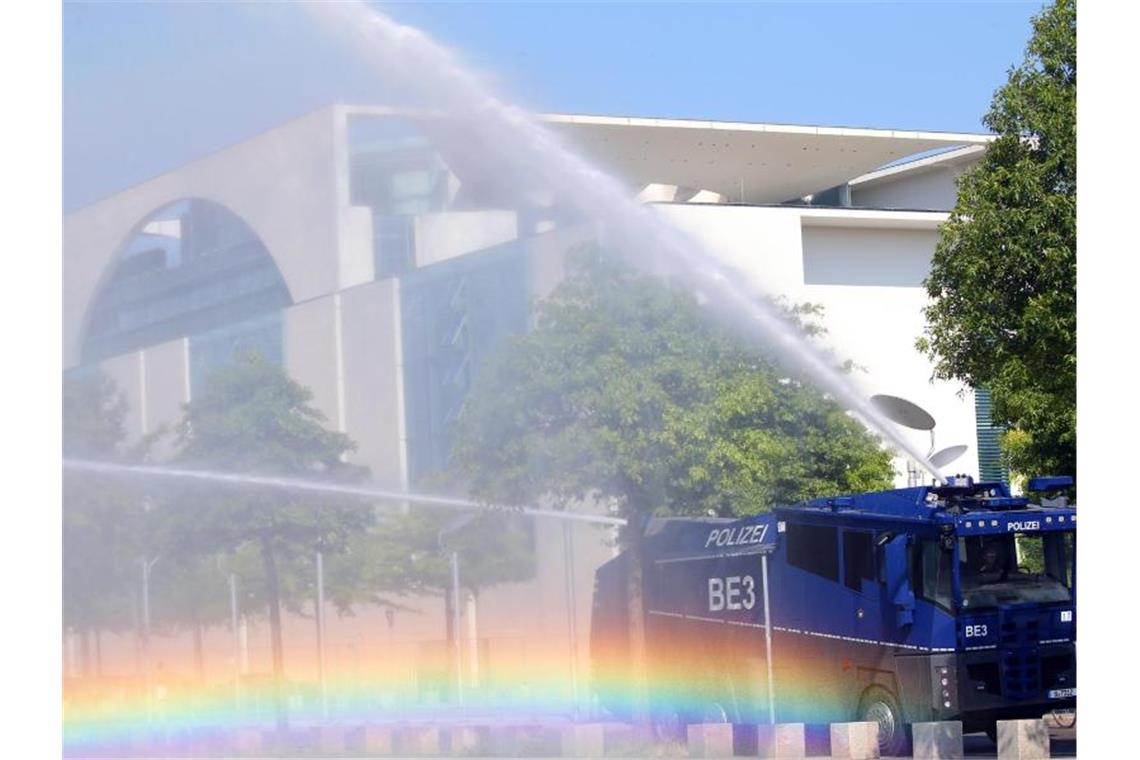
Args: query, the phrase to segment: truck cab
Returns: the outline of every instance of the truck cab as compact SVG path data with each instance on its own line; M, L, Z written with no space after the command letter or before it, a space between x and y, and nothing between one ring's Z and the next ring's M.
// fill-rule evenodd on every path
M740 519L670 518L649 520L643 534L644 619L651 694L658 695L658 712L680 723L721 719L738 723L877 721L884 755L906 750L909 723L960 719L966 732L994 730L995 720L1032 717L1076 707L1076 511L1060 494L1073 483L1069 478L1034 479L1029 484L1039 501L1012 496L1007 486L956 476L942 484L819 499ZM592 635L596 677L613 684L625 682L629 552L598 569ZM623 712L621 689L611 689L601 701L617 714Z
M885 750L905 745L904 726L919 721L962 720L964 730L993 732L995 720L1038 717L1050 711L1073 709L1076 701L1076 642L1075 509L1055 494L1073 483L1069 478L1033 479L1030 489L1055 496L1034 504L1026 497L1014 497L1003 483L978 483L958 475L944 484L820 500L776 510L786 533L790 524L835 525L845 535L839 562L851 576L850 535L870 533L875 557L862 561L876 581L863 583L855 621L842 619L849 614L836 595L816 594L821 603L800 611L800 618L826 632L862 631L862 639L881 643L878 659L872 647L842 646L872 674L867 684L854 684L860 696L854 711L859 719L878 720ZM877 607L877 619L866 623L866 613ZM794 572L783 580L795 584Z

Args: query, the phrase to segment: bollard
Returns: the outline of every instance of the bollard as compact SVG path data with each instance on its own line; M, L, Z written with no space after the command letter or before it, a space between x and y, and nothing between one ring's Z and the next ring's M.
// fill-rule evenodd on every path
M997 750L999 760L1030 760L1050 757L1050 741L1045 721L1040 719L1014 720L997 721Z
M589 724L571 724L563 727L561 738L561 755L565 757L588 758L600 758L604 756L605 744L605 727L599 723Z
M488 754L495 756L513 756L518 754L518 744L515 726L499 724L490 726L488 736Z
M406 726L396 731L396 753L414 756L435 756L440 754L440 740L438 727L430 726Z
M555 756L561 752L561 735L559 731L545 726L526 724L492 726L490 730L488 745L491 755L524 757Z
M230 738L230 745L235 753L246 754L259 753L263 751L263 733L260 729L246 728L241 728L234 731Z
M775 758L793 760L801 760L807 756L806 749L806 735L805 724L801 723L772 724L759 725L757 729L758 753L760 758Z
M346 732L344 727L339 725L323 725L313 728L312 733L312 743L317 753L325 755L332 754L344 754L347 749Z
M472 756L484 754L488 751L490 727L486 726L476 725L452 726L445 730L446 746L447 753L453 756Z
M637 733L633 726L624 723L612 722L603 723L604 745L603 749L606 755L620 755L625 756L637 742Z
M878 738L879 723L872 721L833 723L830 726L831 758L847 760L869 760L880 757Z
M389 755L394 754L393 731L392 726L375 724L366 724L350 732L347 738L347 749L367 755Z
M912 723L913 741L913 757L923 760L941 760L947 758L964 758L963 726L961 721L939 721Z
M733 726L729 723L707 723L705 724L691 724L687 726L687 741L690 757L733 757Z

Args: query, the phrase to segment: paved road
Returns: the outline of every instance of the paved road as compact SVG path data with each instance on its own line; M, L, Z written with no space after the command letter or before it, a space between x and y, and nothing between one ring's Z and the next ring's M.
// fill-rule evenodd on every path
M992 741L983 733L965 735L964 740L964 748L966 757L977 758L996 758L996 748ZM1051 733L1050 756L1058 758L1076 758L1076 742L1075 731Z

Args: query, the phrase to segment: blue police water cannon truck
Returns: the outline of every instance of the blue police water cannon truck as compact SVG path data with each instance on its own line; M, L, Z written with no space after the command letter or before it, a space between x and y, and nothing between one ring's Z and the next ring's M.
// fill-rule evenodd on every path
M1076 709L1076 509L1066 501L1072 478L1035 478L1028 485L1036 500L1012 496L1006 484L954 476L946 483L810 501L746 518L651 518L642 537L643 603L650 707L656 724L677 729L687 723L727 721L737 723L876 721L884 755L906 752L911 722L961 720L965 731L994 733L995 721ZM594 679L601 705L616 716L631 715L629 639L628 573L631 552L625 551L596 572L591 638Z

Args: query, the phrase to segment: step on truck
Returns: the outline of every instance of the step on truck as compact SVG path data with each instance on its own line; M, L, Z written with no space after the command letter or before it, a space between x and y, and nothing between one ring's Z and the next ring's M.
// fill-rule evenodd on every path
M1028 485L1036 500L1012 496L1007 486L955 476L940 484L816 500L745 518L654 518L645 523L641 544L647 699L654 723L664 731L682 731L685 724L724 721L748 725L782 722L826 723L859 720L878 722L882 754L902 754L909 748L909 724L928 721L962 720L964 731L994 733L995 721L1076 710L1076 511L1063 495L1072 484L1071 478L1035 478ZM591 629L592 682L601 707L622 720L633 716L628 591L630 553L627 549L596 572Z

